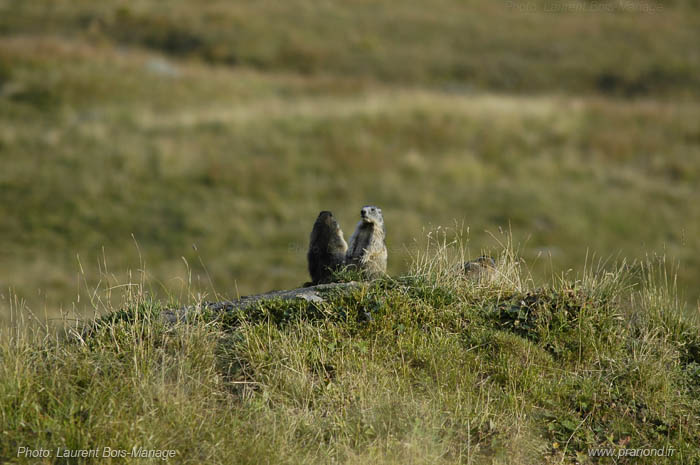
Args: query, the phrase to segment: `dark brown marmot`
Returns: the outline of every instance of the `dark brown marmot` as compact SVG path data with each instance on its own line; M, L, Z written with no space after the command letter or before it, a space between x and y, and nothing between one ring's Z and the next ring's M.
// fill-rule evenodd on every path
M343 267L345 263L345 256L348 246L343 236L343 233L338 223L333 215L330 211L321 211L318 216L314 224L310 237L309 249L307 254L308 266L309 272L312 280L310 285L313 285L331 282L334 272Z

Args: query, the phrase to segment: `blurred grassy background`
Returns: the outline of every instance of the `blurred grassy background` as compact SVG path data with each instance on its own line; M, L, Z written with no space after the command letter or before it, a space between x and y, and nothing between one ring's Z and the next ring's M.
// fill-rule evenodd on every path
M38 314L56 315L59 309L90 307L78 294L123 283L144 267L155 292L181 297L185 291L219 292L224 298L294 286L306 281L305 251L310 230L319 209L334 210L349 237L363 204L381 205L387 219L390 273L404 272L410 249L424 240L424 228L439 225L467 227L473 255L496 244L499 229L509 229L536 278L582 267L587 255L634 258L657 253L678 261L681 290L694 309L700 292L700 63L700 5L697 1L605 2L399 1L186 1L0 0L0 285L2 317L7 322L10 298L22 299Z

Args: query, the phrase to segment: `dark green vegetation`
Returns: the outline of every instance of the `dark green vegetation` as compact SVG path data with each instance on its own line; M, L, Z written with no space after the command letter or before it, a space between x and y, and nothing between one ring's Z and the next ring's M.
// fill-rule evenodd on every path
M552 13L545 2L516 3L456 1L418 2L186 2L53 1L2 2L0 10L0 288L13 290L37 315L56 315L59 308L83 311L97 287L101 293L145 270L154 294L217 291L227 297L292 287L306 281L305 251L313 219L322 208L334 211L349 236L364 203L382 205L387 219L390 273L406 271L410 247L425 240L424 228L439 225L468 229L472 255L499 245L491 234L509 228L537 279L548 279L554 271L582 268L587 253L603 257L641 257L658 252L679 263L678 275L684 297L696 309L700 276L700 86L700 14L693 2L663 2L654 12L642 11L639 4L610 4L613 11Z
M80 336L74 333L58 340L35 334L5 332L0 347L0 420L0 462L38 463L15 456L17 448L130 449L135 446L179 451L172 463L356 463L495 464L597 463L587 455L590 448L673 448L673 457L601 459L599 463L700 464L700 326L686 317L657 266L623 267L614 272L601 271L535 288L507 255L491 277L475 284L451 273L444 254L423 257L408 276L377 281L349 291L329 293L327 302L315 308L307 303L271 302L238 314L193 313L189 323L166 327L158 317L161 306L143 296L138 288L130 289L125 310L108 314ZM41 463L64 463L54 457Z
M136 2L76 0L13 2L5 0L0 21L0 34L49 34L146 48L180 58L196 57L208 63L255 68L267 72L289 71L306 75L322 74L406 84L450 86L505 91L597 91L624 96L678 94L698 95L700 84L700 63L696 46L700 24L696 1L626 2L567 2L582 7L581 12L552 12L552 1L433 0L429 8L420 0L396 2L359 0L318 2L307 0L290 0L282 2L247 0L232 2L219 0L205 2L179 1L166 5L154 0ZM595 8L601 4L608 6L610 11Z

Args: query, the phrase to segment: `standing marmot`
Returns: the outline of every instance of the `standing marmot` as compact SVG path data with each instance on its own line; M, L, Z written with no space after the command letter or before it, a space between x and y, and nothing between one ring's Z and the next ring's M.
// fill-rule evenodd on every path
M373 278L385 273L387 265L387 251L385 243L385 228L381 209L375 206L366 206L361 209L361 220L358 224L351 238L348 250L346 256L346 263L350 265L354 265L368 277Z
M313 285L330 282L332 278L333 272L341 268L345 262L345 254L348 248L346 241L344 240L343 233L338 223L330 211L321 211L318 216L314 224L310 237L310 243L307 255L309 273L310 273Z

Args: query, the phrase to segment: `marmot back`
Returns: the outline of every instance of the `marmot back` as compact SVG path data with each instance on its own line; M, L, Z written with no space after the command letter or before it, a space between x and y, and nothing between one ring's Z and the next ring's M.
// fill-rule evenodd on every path
M344 240L343 233L338 223L330 211L321 211L318 216L314 224L310 237L310 243L307 255L309 273L311 277L313 285L331 282L333 273L344 266L345 262L345 255L348 247L346 241Z
M386 272L387 262L387 251L385 243L385 227L381 209L375 206L366 206L361 209L361 220L358 224L351 238L346 257L346 263L355 266L369 278L378 277Z
M465 277L478 282L486 279L494 274L496 267L496 262L491 256L483 255L475 260L470 261L457 265L456 271L463 273Z

